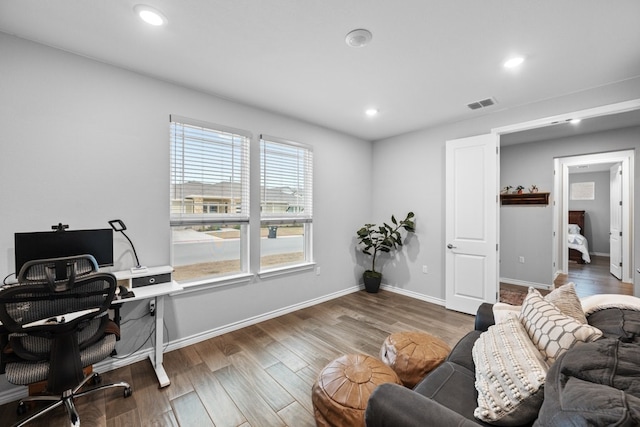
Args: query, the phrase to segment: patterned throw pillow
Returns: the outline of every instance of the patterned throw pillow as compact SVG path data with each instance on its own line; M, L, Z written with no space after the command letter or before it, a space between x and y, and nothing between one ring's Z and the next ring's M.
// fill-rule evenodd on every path
M475 385L478 392L477 407L474 412L475 417L485 422L503 425L522 425L535 420L543 401L544 391L543 386L548 368L543 356L532 343L523 326L515 314L508 314L504 321L489 328L487 332L482 333L473 346L472 354L475 365Z
M548 294L544 296L544 299L552 303L564 314L572 317L581 323L587 323L587 322L581 301L577 295L575 289L575 285L572 281L555 289ZM522 305L513 305L500 302L496 302L492 307L495 323L499 323L504 320L509 313L514 312L520 314Z
M571 317L564 314L552 303L544 299L536 289L530 288L528 294L523 302L520 319L531 340L543 355L547 363L551 364L562 354L578 342L588 342L596 340L602 336L602 332L598 329L587 324L583 324Z
M575 285L572 281L559 287L544 297L545 300L552 303L564 314L572 317L581 323L586 324L587 322L581 302L575 291Z

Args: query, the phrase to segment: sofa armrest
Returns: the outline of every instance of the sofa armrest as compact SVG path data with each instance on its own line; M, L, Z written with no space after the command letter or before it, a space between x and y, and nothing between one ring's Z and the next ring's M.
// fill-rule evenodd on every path
M478 424L426 397L405 387L391 383L385 383L376 388L369 399L365 414L365 423L367 427L449 427L453 426L466 427L477 427Z
M493 312L493 304L486 303L482 303L479 307L476 314L475 321L475 330L485 332L491 326L495 324Z

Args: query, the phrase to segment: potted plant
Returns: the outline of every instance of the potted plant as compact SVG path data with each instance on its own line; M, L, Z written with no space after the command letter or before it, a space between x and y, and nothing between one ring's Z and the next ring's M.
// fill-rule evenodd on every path
M537 185L533 184L533 186L532 184L529 190L530 193L538 193L539 190L538 189Z
M520 184L517 188L516 186L516 193L518 194L522 194L522 193L524 189L525 188L521 185Z
M398 222L393 214L391 218L392 225L385 223L382 225L370 224L366 224L357 231L358 241L364 254L371 255L372 259L371 269L364 272L363 276L366 292L376 293L379 289L382 277L382 273L376 270L376 259L379 252L384 252L388 253L402 246L402 236L400 232L402 228L407 232L415 232L415 224L413 220L414 212L409 212L404 220Z

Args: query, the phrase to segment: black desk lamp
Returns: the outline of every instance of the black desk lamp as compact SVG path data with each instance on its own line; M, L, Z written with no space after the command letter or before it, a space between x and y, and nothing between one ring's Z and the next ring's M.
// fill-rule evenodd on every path
M121 232L124 236L129 242L133 250L136 261L136 266L130 269L132 273L139 273L147 271L147 267L141 266L138 258L137 253L133 244L129 237L124 232L127 228L123 221L119 219L108 221L112 228L117 232Z

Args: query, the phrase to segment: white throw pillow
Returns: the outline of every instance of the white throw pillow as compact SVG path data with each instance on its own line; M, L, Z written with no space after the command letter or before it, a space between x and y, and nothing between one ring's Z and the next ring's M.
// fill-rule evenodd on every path
M554 304L562 313L575 319L581 323L586 324L587 322L581 302L575 291L575 283L570 282L557 288L544 297L545 300Z
M547 363L552 364L562 354L578 342L588 342L596 340L602 336L602 332L598 329L587 324L581 323L570 316L565 315L552 303L544 299L536 289L530 288L528 294L523 302L520 319L532 342L544 356Z
M473 345L472 354L475 365L475 385L478 392L477 407L474 412L475 417L485 422L503 425L522 425L535 420L543 401L544 392L543 387L548 369L543 356L533 344L523 326L515 314L509 313L503 322L490 327L487 332L482 333Z
M568 227L568 233L571 234L580 234L580 230L581 230L580 226L576 224L569 224Z
M494 323L497 324L501 323L508 318L508 315L511 314L519 315L521 310L521 306L519 304L518 306L500 302L496 302L492 307L494 318Z
M543 298L552 303L564 314L572 317L581 323L587 323L587 322L581 301L577 295L575 289L575 285L572 281L555 289ZM515 313L519 315L521 311L521 305L513 305L499 302L494 304L492 308L494 317L494 323L499 323L505 319L509 313Z

